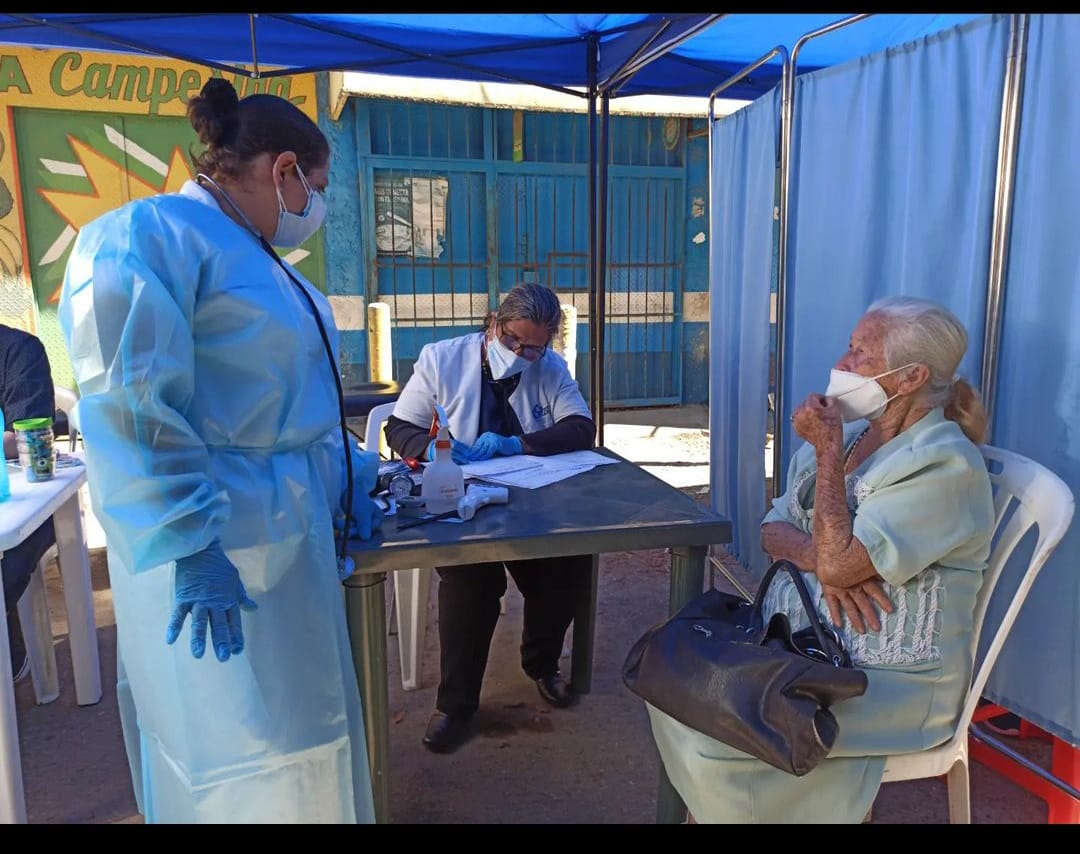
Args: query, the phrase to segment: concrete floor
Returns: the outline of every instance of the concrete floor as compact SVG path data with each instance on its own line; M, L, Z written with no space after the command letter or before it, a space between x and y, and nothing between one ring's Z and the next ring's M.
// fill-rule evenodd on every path
M591 823L648 824L654 821L658 762L643 704L621 684L621 667L627 650L645 629L666 617L669 555L659 551L605 554L601 560L592 692L571 709L555 710L543 703L518 664L522 602L512 582L508 586L507 611L496 629L474 736L455 753L438 757L422 747L421 737L433 705L438 672L437 581L431 587L422 685L417 691L402 691L395 638L389 644L392 816L395 823ZM28 679L16 687L27 811L31 823L139 823L121 737L115 692L115 631L104 551L95 548L91 559L105 693L101 703L87 708L75 705L62 595L55 567L46 573L62 690L57 702L36 707ZM703 501L708 501L708 433L705 407L609 412L605 444ZM977 763L971 769L974 823L999 824L1044 823L1048 811L1041 800ZM873 823L931 824L948 822L946 788L937 780L884 785L873 810ZM1008 740L1046 767L1049 750L1040 742Z

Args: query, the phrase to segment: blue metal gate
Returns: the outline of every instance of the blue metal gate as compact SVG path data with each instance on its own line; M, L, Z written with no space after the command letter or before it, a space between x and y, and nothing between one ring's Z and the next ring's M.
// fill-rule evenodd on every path
M588 396L588 309L587 124L584 115L476 108L358 98L357 117L364 218L363 248L368 300L387 302L391 310L395 379L404 383L423 344L477 329L504 292L520 281L536 281L555 289L562 302L573 302L579 311L577 379ZM605 390L607 405L650 405L681 402L681 310L685 205L685 139L672 140L663 117L612 118Z

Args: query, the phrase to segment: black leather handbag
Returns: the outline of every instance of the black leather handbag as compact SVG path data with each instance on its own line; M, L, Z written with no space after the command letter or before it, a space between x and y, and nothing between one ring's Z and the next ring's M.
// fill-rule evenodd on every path
M653 706L686 725L791 774L801 776L813 769L829 752L838 736L838 724L830 708L836 702L864 694L867 686L867 674L852 665L839 637L820 622L799 569L787 561L776 561L765 573L753 604L731 594L711 589L687 604L671 618L647 631L632 647L623 666L623 680L629 689ZM793 633L786 615L777 612L765 624L762 611L764 597L775 574L782 569L792 576L811 626Z

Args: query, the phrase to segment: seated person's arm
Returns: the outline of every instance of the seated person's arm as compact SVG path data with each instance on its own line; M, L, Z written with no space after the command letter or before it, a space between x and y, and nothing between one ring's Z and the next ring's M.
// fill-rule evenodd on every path
M815 570L820 582L833 625L842 625L841 611L845 613L856 631L862 633L868 629L879 632L881 623L874 604L889 614L894 606L880 585L881 579L865 546L854 534L851 516L847 505L844 472L844 452L842 443L819 450L817 456L818 469L813 526L813 545L819 562Z
M866 548L853 533L852 519L847 504L844 471L844 449L841 441L819 449L817 455L818 471L814 502L813 539L818 561L816 572L823 584L845 588L859 584L870 579L880 578Z
M803 571L817 571L817 556L812 537L804 533L791 523L784 521L767 521L761 527L762 547L772 560L789 560Z
M571 415L564 418L549 428L521 436L523 453L541 456L551 455L592 448L596 432L596 426L592 419L583 415Z
M522 453L540 456L545 456L581 450L592 449L597 430L587 404L581 394L578 384L564 366L558 386L551 400L552 414L555 423L551 427L521 436Z
M8 428L16 421L30 418L55 417L55 396L49 361L41 340L31 335L9 353L6 369L7 384L0 392L5 423L4 442L5 459L14 459L18 457L14 432Z
M388 445L398 456L403 458L407 457L426 461L426 452L431 439L428 428L420 427L408 421L389 415L384 430Z
M797 525L789 510L797 476L813 458L813 448L804 444L793 456L788 467L784 494L772 500L772 507L763 520L761 527L761 545L764 552L773 560L788 560L804 571L816 571L817 557L811 536Z

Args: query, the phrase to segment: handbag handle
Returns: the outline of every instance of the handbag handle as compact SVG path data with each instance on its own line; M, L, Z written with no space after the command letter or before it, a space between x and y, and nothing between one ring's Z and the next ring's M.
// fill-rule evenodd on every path
M774 562L765 573L756 593L751 617L752 625L759 630L764 626L763 608L765 596L772 581L778 571L783 569L791 576L812 629L822 650L828 650L840 642L834 633L834 641L827 640L825 632L811 599L805 582L802 577L802 571L789 561L781 559ZM839 661L834 659L834 664L839 665Z

